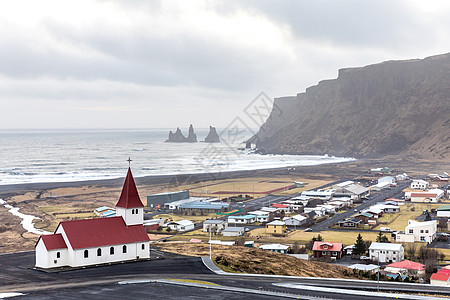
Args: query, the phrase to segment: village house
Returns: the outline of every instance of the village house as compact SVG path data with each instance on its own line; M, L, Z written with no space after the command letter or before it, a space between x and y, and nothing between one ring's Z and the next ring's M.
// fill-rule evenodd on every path
M381 263L389 263L403 261L404 259L404 248L402 244L388 243L383 243L373 242L369 248L369 256L371 260L375 261L379 261Z
M437 222L436 220L421 222L413 220L409 220L408 224L405 228L405 231L398 231L392 234L396 242L416 242L414 241L422 242L426 242L429 244L433 242L436 237L437 226Z
M321 258L338 259L342 258L343 252L343 243L327 242L319 241L315 241L313 245L313 257L316 258Z
M362 219L358 218L348 218L338 222L339 227L348 228L357 228L363 225Z
M419 277L424 275L425 273L425 265L415 262L408 260L402 260L404 261L392 263L386 266L387 267L383 270L387 272L394 273L415 277Z
M396 180L399 181L403 181L408 179L408 175L405 173L401 173L403 174L399 174L396 176Z
M433 285L450 286L450 270L446 269L442 269L444 270L439 270L435 273L433 273L430 279L430 284Z
M253 215L245 215L241 216L229 216L228 219L228 223L231 224L251 224L256 222L256 220L257 216Z
M280 244L264 244L260 246L259 245L259 249L268 250L273 252L284 253L282 254L287 254L288 250L289 250L289 246L284 245Z
M431 189L427 191L407 192L405 192L405 199L410 199L411 202L424 203L437 203L444 195L444 191L439 189Z
M284 221L280 221L276 220L278 221L273 221L271 222L266 224L266 233L273 234L285 234L286 232L286 225Z
M225 236L232 236L236 237L244 235L245 229L244 227L228 227L222 231L222 235Z
M354 218L359 219L362 221L362 224L369 224L369 221L374 221L376 222L374 215L370 213L366 212L362 212L354 216Z
M312 199L329 200L331 199L336 191L335 189L329 189L325 190L309 191L305 191L301 193L301 196L306 197L308 197Z
M289 205L277 203L276 203L272 204L273 209L274 208L276 208L280 211L284 211L286 213L290 212L291 210L289 206Z
M203 222L203 232L210 232L211 229L212 231L213 232L218 233L222 231L228 227L228 223L224 220L218 219L209 219Z
M116 217L66 221L60 222L56 229L54 234L40 236L36 244L36 261L34 265L38 268L77 267L135 260L149 258L149 238L143 225L143 205L141 201L130 168L128 171L119 200L116 205Z
M391 176L382 176L384 177L380 177L377 181L378 184L386 182L390 184L390 185L395 183L395 178Z
M441 205L437 210L437 217L440 218L450 218L450 205Z
M186 220L175 221L167 223L167 227L168 227L172 230L174 230L180 232L184 232L189 231L194 229L195 225L192 221L188 220L184 219Z
M412 181L410 187L413 189L417 189L424 190L428 189L429 183L429 182L419 179L417 179Z
M255 211L252 211L247 214L251 215L255 215L256 217L256 222L262 223L266 223L271 221L274 219L274 215L273 213L259 210Z
M306 223L307 219L308 219L306 216L298 214L291 217L285 218L284 217L284 221L286 225L287 226L300 226Z
M365 198L369 196L371 191L367 188L358 184L356 184L352 181L347 181L337 184L333 185L333 189L335 189L335 193L334 193L333 197L339 196L343 196L348 197L355 200L360 200L361 198Z

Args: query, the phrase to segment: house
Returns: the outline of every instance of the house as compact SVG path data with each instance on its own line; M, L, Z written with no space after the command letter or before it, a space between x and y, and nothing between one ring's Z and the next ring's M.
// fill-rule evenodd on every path
M212 232L218 233L222 231L228 227L228 223L224 220L218 219L210 219L203 222L203 232Z
M428 189L429 183L429 182L419 179L417 179L412 181L410 187L413 189L417 189L424 190Z
M183 232L189 231L194 229L195 225L192 221L188 220L185 219L185 220L176 221L167 223L167 226L172 230Z
M396 180L399 181L403 181L408 179L408 175L405 173L401 173L403 174L399 174L396 176Z
M330 200L333 196L336 191L335 189L328 189L326 190L309 191L305 191L301 193L301 196L306 197L313 199Z
M370 172L373 173L383 173L383 174L387 173L391 173L392 171L393 170L387 167L377 167L379 168L374 168L370 169Z
M306 206L308 203L310 199L310 197L304 196L296 196L298 197L294 197L289 200L296 202L295 203L301 204L302 206Z
M444 191L439 189L431 189L427 191L407 192L405 194L405 199L410 199L412 203L413 202L424 203L437 203L439 199L443 197L444 195Z
M372 191L381 191L381 190L389 188L391 185L391 183L387 181L384 181L380 182L376 184L371 186L370 189Z
M382 263L389 263L403 261L404 259L404 248L402 244L388 243L383 243L373 242L369 248L369 256L371 260L376 260Z
M450 274L446 273L433 273L430 278L430 284L432 285L449 286L450 284Z
M354 264L347 267L350 267L348 268L364 271L369 271L373 273L379 272L378 271L379 267L377 265L371 264Z
M386 182L390 184L390 185L395 183L395 178L391 176L382 176L384 177L380 177L377 182L378 184Z
M271 222L266 224L266 233L275 234L282 234L286 233L286 225L284 221L273 221Z
M313 254L314 258L326 258L339 259L342 257L343 253L343 243L327 242L319 241L315 241L313 247Z
M225 236L235 236L233 237L241 236L244 234L245 230L245 228L243 227L228 227L222 231L222 235Z
M276 203L272 204L273 209L274 208L276 208L280 211L284 211L285 213L290 211L289 205L277 203Z
M116 205L117 217L66 221L60 222L53 234L41 235L36 244L36 250L35 267L44 269L60 267L78 267L149 258L149 238L143 225L143 205L141 201L130 168L128 171L119 200Z
M378 209L382 211L384 213L398 213L400 210L398 206L399 205L383 204L377 204L373 206L370 208Z
M344 247L343 251L345 255L351 255L353 254L353 250L355 247L355 245L349 245L345 247Z
M440 218L450 218L450 205L443 205L438 208L437 209L437 217Z
M241 216L229 216L228 219L228 223L231 224L251 224L256 222L256 220L257 216L253 215L245 215Z
M112 211L112 212L116 212L113 210L115 209L110 207L104 206L100 207L99 207L94 210L94 213L98 216L102 216L102 215Z
M375 218L373 214L367 212L363 212L354 216L354 218L359 219L361 220L363 224L368 224L369 222L369 220L375 220Z
M405 228L405 231L400 231L393 233L396 242L413 242L417 241L422 242L432 243L436 237L437 225L437 220L421 222L413 220L409 220L408 224Z
M335 206L326 204L321 204L323 205L318 205L316 206L322 208L326 215L327 214L334 214L336 213L336 209Z
M348 218L338 222L339 227L348 228L357 228L363 225L362 220L361 218Z
M364 198L370 195L370 190L367 188L358 184L356 184L352 181L348 181L333 185L333 189L337 190L336 191L333 196L346 196L351 198L357 200Z
M300 226L304 224L305 224L308 218L305 216L299 214L288 218L284 218L284 223L285 221L286 226Z
M290 247L285 245L279 244L266 244L259 246L259 249L268 250L273 252L284 253L282 254L287 254L289 248Z
M274 213L258 210L257 211L253 211L248 213L248 214L257 216L256 217L256 222L265 223L272 221L274 217L273 214Z
M400 262L391 263L385 267L384 271L403 275L414 276L421 276L425 274L425 265L415 262L408 260L404 260Z
M313 212L316 214L315 218L322 217L324 216L326 212L325 208L321 207L317 206L319 207L305 207L304 209L304 213L309 214L307 213Z

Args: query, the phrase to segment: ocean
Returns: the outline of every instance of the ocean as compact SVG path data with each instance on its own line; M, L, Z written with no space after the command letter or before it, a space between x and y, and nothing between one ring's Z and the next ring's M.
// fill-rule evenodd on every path
M42 182L65 182L116 178L123 177L128 167L128 160L130 156L133 173L136 177L152 175L164 175L194 173L219 172L313 165L351 161L354 158L324 156L286 155L261 155L245 149L244 139L252 136L251 132L241 133L238 139L228 139L224 138L224 142L212 144L202 142L196 143L164 143L168 136L169 129L118 129L114 130L0 130L0 185ZM195 129L199 141L204 140L209 130L205 129Z

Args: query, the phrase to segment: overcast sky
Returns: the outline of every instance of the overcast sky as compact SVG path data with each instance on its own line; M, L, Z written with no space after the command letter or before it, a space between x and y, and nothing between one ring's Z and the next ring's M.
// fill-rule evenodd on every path
M196 127L218 126L223 128L236 117L243 116L242 110L262 91L272 97L294 95L323 79L336 78L338 68L366 65L394 59L420 58L450 52L450 1L417 0L387 1L338 0L290 1L244 1L240 0L208 1L81 1L24 1L17 0L1 2L0 10L0 128L164 128L187 127L191 122Z

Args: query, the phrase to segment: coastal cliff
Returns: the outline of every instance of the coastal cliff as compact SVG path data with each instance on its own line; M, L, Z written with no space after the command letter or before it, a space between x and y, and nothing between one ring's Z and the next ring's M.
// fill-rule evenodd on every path
M182 133L180 129L180 128L177 127L177 129L175 133L174 134L171 130L169 133L169 136L167 140L164 142L182 143L186 142L190 143L194 143L197 142L197 137L194 131L192 124L191 124L189 128L189 131L187 139Z
M318 85L307 88L305 92L294 96L275 99L272 113L256 134L250 139L262 153L313 154L323 154L360 157L381 157L387 155L408 155L421 158L440 159L450 159L450 53L418 60L390 61L358 68L339 69L338 79L320 81Z

